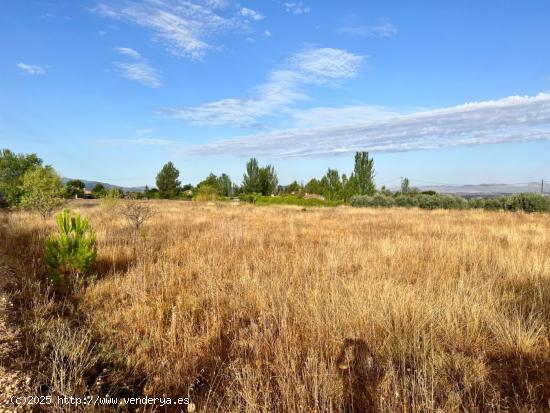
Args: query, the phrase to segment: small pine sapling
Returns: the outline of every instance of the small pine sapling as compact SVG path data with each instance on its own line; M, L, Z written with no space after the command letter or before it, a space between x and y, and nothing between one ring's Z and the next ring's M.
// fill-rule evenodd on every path
M45 248L45 261L49 271L49 279L52 284L57 287L62 287L73 286L78 282L89 275L89 272L94 263L97 254L96 245L96 236L94 231L90 227L87 219L81 218L79 214L71 215L70 210L66 209L57 216L57 223L58 229L57 233L53 233L46 241Z

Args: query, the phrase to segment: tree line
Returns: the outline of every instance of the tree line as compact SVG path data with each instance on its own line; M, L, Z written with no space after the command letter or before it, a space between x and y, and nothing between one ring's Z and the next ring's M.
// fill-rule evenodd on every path
M468 200L458 197L438 194L433 191L422 191L411 187L408 178L403 178L400 190L391 191L383 187L377 190L374 180L375 175L374 161L367 152L356 152L354 159L354 166L351 175L341 174L335 169L329 168L323 177L310 179L305 185L295 181L285 186L279 185L277 172L272 164L261 166L256 158L252 158L248 161L240 184L234 183L227 174L216 175L212 173L195 186L190 184L182 185L179 171L172 162L166 163L156 176L156 187L139 192L124 192L119 188L113 187L108 189L102 184L97 184L90 192L95 198L177 199L214 200L239 196L241 200L263 204L282 203L332 206L347 203L353 206L390 207L450 208L454 209L473 208L517 210L532 212L550 212L550 197L530 194L513 197L503 197L493 200ZM35 210L46 216L61 205L63 200L81 196L86 192L83 180L70 180L63 184L62 180L52 167L46 164L35 154L19 154L4 148L0 153L0 206L18 207ZM318 196L316 202L306 195Z
M238 196L244 194L270 195L285 194L301 195L306 194L314 194L322 196L328 200L339 200L348 201L353 195L373 195L376 190L374 182L374 162L367 152L357 152L353 172L348 176L339 173L336 169L329 168L323 177L312 179L303 186L296 181L286 186L279 185L278 175L274 166L270 164L262 166L255 157L248 161L240 184L234 183L225 172L218 176L212 173L195 186L190 184L182 185L180 178L180 172L172 162L166 163L156 176L156 187L152 188L146 187L144 191L125 193L119 188L113 187L108 189L101 183L96 184L89 194L96 198L110 197L115 198L127 197L157 199L179 199L194 198L205 199ZM86 192L85 183L79 179L70 180L63 184L62 179L51 166L47 165L35 154L17 154L7 149L0 151L0 194L5 204L12 207L30 207L41 210L46 214L51 210L58 206L60 200L84 196Z
M273 165L261 166L256 158L252 158L247 162L241 185L232 182L229 176L224 173L218 176L212 173L194 187L190 185L181 186L179 178L179 170L170 162L164 165L156 177L156 188L145 190L143 196L147 198L173 199L195 196L212 196L231 197L246 194L255 194L264 196L286 194L302 195L307 194L314 194L322 196L328 200L339 200L348 201L353 195L373 195L376 191L374 180L374 161L367 152L356 152L353 172L348 176L339 173L336 169L329 168L324 176L318 179L314 177L304 185L294 181L290 184L285 186L279 185L277 172Z

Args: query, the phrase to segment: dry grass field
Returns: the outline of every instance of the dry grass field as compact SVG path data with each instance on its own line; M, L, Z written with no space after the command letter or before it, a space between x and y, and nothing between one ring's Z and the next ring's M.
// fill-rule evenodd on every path
M22 274L21 289L25 302L28 339L49 362L43 365L44 381L52 393L107 392L120 394L188 396L203 412L544 412L550 410L550 224L549 215L501 212L385 209L262 207L243 205L153 201L156 213L134 243L130 228L116 208L97 204L74 204L70 207L88 218L98 237L97 279L63 302L44 287L43 240L55 224L24 212L0 215L2 245Z

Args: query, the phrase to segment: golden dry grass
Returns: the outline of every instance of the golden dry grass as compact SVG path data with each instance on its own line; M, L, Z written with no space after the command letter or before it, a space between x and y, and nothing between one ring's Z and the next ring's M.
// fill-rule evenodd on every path
M547 215L496 212L334 208L312 209L158 201L153 204L157 211L139 242L137 258L127 222L110 207L71 205L89 219L99 238L98 280L71 299L71 317L80 319L71 332L62 327L56 299L35 297L28 317L38 335L50 331L49 346L56 347L56 335L66 337L61 365L76 352L73 365L83 365L81 376L62 380L55 386L73 391L92 387L89 376L138 394L188 396L205 412L338 412L343 411L418 412L541 412L550 410L550 221ZM43 237L54 226L26 213L4 214L2 230L8 252L25 251L18 264L30 281L44 277L40 259ZM93 365L99 358L110 367L99 376ZM33 293L47 296L42 287Z

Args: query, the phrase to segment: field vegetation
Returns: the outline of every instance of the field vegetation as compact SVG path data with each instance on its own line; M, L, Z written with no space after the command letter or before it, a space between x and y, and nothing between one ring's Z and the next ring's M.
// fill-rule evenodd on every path
M146 205L147 219L137 227L121 211L127 201L107 201L74 201L68 206L86 218L93 229L97 257L88 282L78 284L68 296L50 286L43 246L56 225L55 220L23 210L0 212L0 245L20 274L18 295L23 306L28 346L42 363L42 387L47 393L171 396L190 397L200 412L546 412L550 407L550 224L547 214L474 210L432 210L393 208L311 208L241 204L164 201L132 201Z

